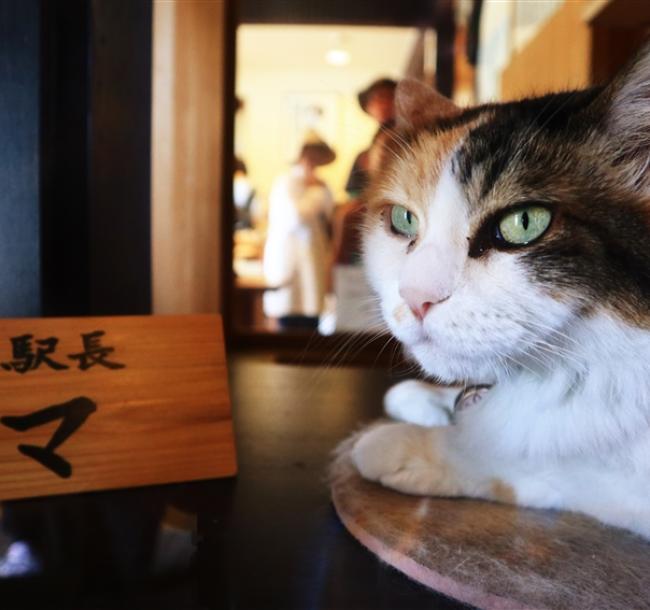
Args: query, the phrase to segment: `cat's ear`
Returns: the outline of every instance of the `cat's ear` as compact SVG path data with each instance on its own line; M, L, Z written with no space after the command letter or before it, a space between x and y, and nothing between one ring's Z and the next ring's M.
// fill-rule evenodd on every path
M396 123L398 129L416 130L431 124L440 119L452 118L461 113L461 109L450 100L432 88L415 79L406 79L399 82L395 94Z
M606 106L605 115L606 129L612 142L616 145L619 159L629 170L635 186L650 190L650 174L647 170L650 165L650 44L646 44L632 61L606 88L602 93Z

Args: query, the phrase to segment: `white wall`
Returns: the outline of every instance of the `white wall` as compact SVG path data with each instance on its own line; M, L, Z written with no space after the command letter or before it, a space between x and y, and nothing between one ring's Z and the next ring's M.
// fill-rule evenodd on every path
M325 114L321 123L321 134L337 152L337 161L319 170L339 201L345 200L344 186L355 155L367 147L377 128L376 123L362 111L357 102L357 93L376 78L387 76L397 79L401 76L417 38L417 30L408 28L339 28L320 26L241 26L238 31L237 94L245 103L236 120L236 153L245 160L251 180L263 198L267 196L274 178L285 170L298 151L301 131L296 124L295 102L312 100L323 107ZM327 48L340 44L350 52L350 63L342 68L329 65L323 60Z
M325 122L327 127L320 130L322 135L337 152L337 159L331 164L320 169L320 174L333 190L337 198L341 198L349 170L356 154L367 146L377 128L377 124L361 110L356 99L357 82L365 82L366 73L324 76L310 72L286 72L279 70L273 72L253 73L239 80L238 95L245 100L246 107L237 120L237 152L244 158L252 181L263 196L267 195L274 178L283 171L296 156L300 137L297 133L289 105L291 100L302 93L313 94L315 99L321 94L327 108L335 107L335 120Z

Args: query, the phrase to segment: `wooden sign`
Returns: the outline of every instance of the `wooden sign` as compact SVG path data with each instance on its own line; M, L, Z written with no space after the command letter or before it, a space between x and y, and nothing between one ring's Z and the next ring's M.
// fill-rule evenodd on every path
M16 319L0 320L0 500L202 479L235 475L236 464L221 317L215 315L153 316Z

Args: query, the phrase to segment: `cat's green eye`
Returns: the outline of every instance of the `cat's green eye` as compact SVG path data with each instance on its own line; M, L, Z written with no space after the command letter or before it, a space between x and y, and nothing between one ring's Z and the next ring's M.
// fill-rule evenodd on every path
M409 210L403 206L399 205L393 205L390 209L390 217L391 227L393 231L410 239L414 239L417 235L419 222L416 216Z
M507 244L517 246L526 245L536 240L542 236L550 225L552 218L551 212L548 208L538 205L525 206L520 207L505 214L498 223L497 238Z

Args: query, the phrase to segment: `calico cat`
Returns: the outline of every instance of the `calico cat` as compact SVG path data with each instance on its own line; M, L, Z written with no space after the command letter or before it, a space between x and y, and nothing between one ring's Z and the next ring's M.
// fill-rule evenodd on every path
M386 399L391 414L407 423L385 423L363 433L353 448L352 458L363 477L409 494L476 497L528 506L579 511L650 538L650 100L650 45L609 86L463 110L417 81L402 81L396 95L398 126L381 171L366 195L369 209L365 237L365 264L388 326L429 377L447 384L482 385L482 396L460 411L451 410L458 391L411 381L394 387Z

